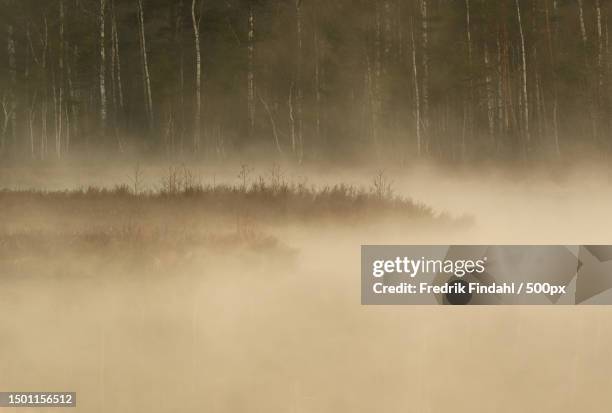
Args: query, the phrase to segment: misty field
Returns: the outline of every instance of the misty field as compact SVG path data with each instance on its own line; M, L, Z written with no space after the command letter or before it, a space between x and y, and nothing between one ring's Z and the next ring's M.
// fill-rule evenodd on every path
M201 184L187 167L170 167L159 181L158 189L143 189L139 170L134 173L131 185L119 184L109 189L91 186L84 189L57 191L29 190L0 190L0 207L6 220L0 225L1 260L6 265L21 268L40 257L64 257L69 261L92 255L144 259L143 265L179 265L205 254L236 250L275 254L280 257L292 255L290 245L274 234L276 229L289 226L320 226L331 225L348 228L354 225L366 226L391 220L399 224L426 226L445 225L456 227L467 224L468 219L456 220L435 212L427 206L393 194L392 185L380 171L369 187L359 187L343 184L319 187L303 183L290 183L283 178L277 166L269 178L247 179L248 169L244 165L238 175L240 184Z
M481 308L365 307L360 305L360 244L495 243L597 242L607 238L612 194L607 175L586 169L553 178L545 172L482 174L478 171L448 171L427 167L404 170L282 169L275 165L237 166L214 170L193 166L141 166L118 170L54 169L28 177L21 169L2 169L0 199L0 389L77 391L78 410L87 412L242 411L398 412L413 409L437 412L450 410L516 412L527 402L539 411L571 411L588 405L588 411L606 411L609 400L609 311L605 308ZM479 395L476 408L464 395L473 391ZM596 198L587 218L582 212Z

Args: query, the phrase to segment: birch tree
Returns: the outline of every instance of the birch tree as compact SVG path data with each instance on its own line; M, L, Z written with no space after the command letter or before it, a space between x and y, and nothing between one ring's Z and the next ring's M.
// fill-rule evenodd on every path
M319 36L317 24L316 23L313 32L314 54L314 78L315 100L315 133L317 142L320 142L321 138L321 66L320 62L321 56ZM315 10L315 23L319 22Z
M411 25L412 55L413 76L414 80L415 98L415 125L416 129L417 151L417 155L420 157L422 154L422 147L421 124L420 90L419 86L419 82L417 62L416 44L415 40L414 31L414 21Z
M303 146L303 119L302 115L303 101L302 74L302 50L303 46L302 31L302 0L295 0L296 22L297 47L296 72L296 113L297 119L296 124L297 128L297 150L296 154L299 163L302 163L304 151Z
M59 46L58 57L59 61L58 86L58 106L56 112L56 157L61 159L62 153L63 122L64 114L64 41L64 22L65 18L64 7L64 0L59 0Z
M195 99L194 122L194 127L193 146L195 151L199 150L201 130L201 107L202 103L201 90L201 61L200 38L200 18L197 17L196 12L196 6L197 0L192 0L191 15L194 38L195 56L196 61L195 66L196 75L195 84Z
M593 91L590 90L592 82L590 82L588 71L589 67L588 42L588 35L585 22L584 4L583 0L578 0L580 29L583 46L584 62L584 67L585 71L584 78L585 85L588 91L589 95L587 98L587 103L589 110L591 127L594 139L598 140L598 128L595 110L595 104L593 101Z
M429 130L429 57L428 50L429 46L428 29L428 5L427 0L421 0L420 3L421 18L422 26L421 25L422 33L422 64L423 68L422 81L422 93L423 129L425 132L425 151L428 152L430 143Z
M49 46L47 18L43 15L42 22L42 28L37 34L40 52L34 42L31 28L29 22L26 26L26 35L28 42L31 55L38 68L42 82L40 89L41 100L40 107L40 124L39 157L42 161L47 155L47 104L48 95L47 78L47 58Z
M123 152L123 141L120 135L119 127L120 119L124 109L123 94L123 90L121 78L121 64L119 48L119 37L116 19L115 1L111 0L110 10L111 14L111 71L112 93L113 115L113 128L119 152Z
M152 98L150 72L149 72L148 55L146 41L145 28L144 11L143 0L138 0L138 11L139 33L140 52L141 56L143 85L144 92L145 106L148 123L148 129L150 134L153 130L154 124L153 102Z
M99 58L100 56L99 65L99 95L100 99L99 116L101 129L103 134L105 133L107 122L107 107L106 84L105 74L106 68L105 36L105 24L106 4L106 0L99 0Z
M553 99L552 106L552 122L555 153L557 157L561 157L561 152L559 136L558 115L558 95L556 75L554 68L556 62L555 53L557 29L556 28L557 0L552 0L552 13L550 9L548 0L545 0L545 17L546 21L545 25L546 29L548 47L549 63L552 69L551 74L552 79L551 83ZM555 28L553 31L551 20L551 12L554 19Z
M9 75L9 89L7 95L3 100L5 122L5 126L3 132L3 139L0 148L0 153L4 152L7 146L6 139L6 135L10 129L10 135L14 145L17 137L16 131L17 127L16 112L16 95L15 93L17 81L16 46L14 35L14 27L10 22L7 26L7 48Z
M603 26L602 15L601 0L595 0L596 16L596 20L598 41L597 62L597 69L598 91L598 101L600 108L604 97L604 49Z
M584 7L583 0L578 0L579 12L579 18L581 37L583 42L586 46L588 39L588 35L587 35L585 22L584 15Z
M472 43L471 24L470 1L466 0L465 2L466 8L466 27L467 49L467 58L469 82L468 91L466 95L466 102L463 115L464 116L462 132L461 157L464 158L466 154L467 146L466 140L469 133L471 133L472 117L473 93L472 68Z
M529 104L527 86L527 64L525 40L521 15L520 2L519 0L515 0L518 23L520 37L522 73L522 92L523 112L523 116L525 140L525 150L529 150L530 140L529 113Z
M254 63L254 59L255 47L254 43L255 39L255 19L252 1L249 1L248 28L248 62L247 85L247 90L249 130L249 136L254 137L255 119L255 86Z

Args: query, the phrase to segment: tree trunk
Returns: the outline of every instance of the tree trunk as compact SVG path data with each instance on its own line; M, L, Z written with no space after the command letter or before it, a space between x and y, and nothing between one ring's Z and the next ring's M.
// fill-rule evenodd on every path
M258 91L258 96L268 116L270 123L276 148L279 155L282 155L282 149L280 145L276 123L273 115L267 103Z
M56 77L55 68L52 68L52 81L54 104L55 147L55 154L57 159L61 159L63 150L63 131L64 127L63 122L64 92L64 48L65 44L64 37L64 19L65 21L64 0L59 0L59 29L58 52L58 71Z
M117 26L115 8L114 10L114 3L113 5L112 26L114 34L114 39L115 45L114 47L115 51L117 86L118 95L118 99L120 114L123 114L124 104L124 98L122 82L120 53L119 40Z
M601 121L604 117L604 109L606 96L604 82L604 76L605 72L604 67L604 50L603 27L602 19L601 0L596 0L595 3L596 8L597 24L598 45L597 74L598 83L597 94L598 109L597 118L598 122L601 122L603 127L606 123Z
M558 117L558 96L556 74L554 69L555 65L555 53L554 49L556 45L556 36L553 36L553 31L551 27L551 19L549 7L549 0L545 0L545 9L547 40L549 52L549 62L551 69L551 76L552 100L553 98L552 107L552 124L554 145L556 154L559 158L561 154L559 138ZM556 21L556 1L553 0L553 14Z
M320 45L317 25L315 25L314 32L314 54L315 52L314 61L315 65L314 72L315 105L315 132L318 145L322 144L321 139L321 82L320 57L321 59ZM315 14L315 22L317 21Z
M369 56L366 51L366 73L365 75L367 99L364 99L364 114L369 115L369 129L375 151L376 157L378 159L380 154L379 152L378 129L378 96L376 88L376 75L372 67ZM365 115L363 119L367 119Z
M143 0L138 0L138 10L140 42L141 57L142 61L143 83L145 103L148 123L149 132L152 132L154 128L154 118L151 85L148 62L148 55L146 43Z
M468 58L468 75L469 79L468 84L468 91L465 97L466 101L464 105L464 113L461 154L462 158L465 158L467 146L467 137L471 134L472 118L473 92L474 87L473 82L472 40L471 27L471 17L470 2L469 0L465 0L466 6L466 34Z
M17 80L16 46L14 34L14 29L13 25L9 24L7 30L7 39L8 44L7 46L9 74L10 85L9 98L10 112L9 116L10 122L10 128L12 144L15 147L17 143L17 122L16 118L17 106L16 98Z
M247 84L247 88L249 131L249 136L253 139L255 124L255 89L254 66L254 48L255 26L255 18L252 3L249 7L248 34L248 65Z
M497 108L497 133L502 136L505 131L504 126L504 110L503 87L503 76L502 53L500 37L500 30L498 26L498 31L496 40L497 52L497 100L496 104ZM496 144L496 152L499 147L498 145L499 141Z
M68 136L66 144L69 149L70 145L70 135L78 136L79 128L78 124L79 120L79 113L77 101L79 97L78 92L75 90L72 79L72 66L70 56L68 56L66 68L67 72L68 91L70 100L70 117L72 118L71 122L72 126L72 130ZM74 46L73 54L73 58L76 63L78 53L78 47Z
M424 140L424 148L425 152L429 151L430 140L429 131L429 70L428 41L429 43L428 34L428 7L427 0L421 0L422 35L422 63L423 67L422 82L422 111Z
M199 20L196 16L196 0L192 0L192 6L191 10L193 31L194 33L194 41L196 60L196 76L195 83L196 81L195 99L194 122L194 127L193 146L195 151L199 150L201 130L201 54L200 43Z
M28 127L30 148L30 155L33 160L35 156L34 130L34 124L36 115L34 109L36 101L36 93L35 93L30 107L28 110Z
M301 163L303 159L303 118L302 114L303 108L303 98L302 75L302 50L303 46L302 33L302 11L301 6L302 0L295 0L296 14L297 49L296 87L296 100L295 104L296 116L297 138L298 147L297 148L297 158L299 163Z
M420 94L419 83L417 61L416 44L414 34L414 24L412 24L411 32L412 48L412 61L414 81L415 95L415 124L416 128L417 148L417 155L419 158L422 154L421 120Z
M603 53L604 49L603 32L602 17L601 4L600 0L595 1L596 8L597 22L598 44L598 58L599 80L600 90L603 90Z
M586 45L588 38L586 30L585 22L584 17L584 13L583 0L578 0L579 10L579 20L580 24L581 36L583 43Z
M294 82L290 85L288 102L289 118L291 130L291 145L293 154L295 155L297 146L296 137L296 126L294 110Z
M99 110L100 126L103 135L106 131L107 115L107 102L106 95L105 72L106 63L105 42L105 22L106 0L100 0L99 23L99 45L100 49L99 76L100 109Z
M178 66L176 83L178 94L174 99L174 110L178 113L174 114L178 124L176 134L178 134L178 139L172 142L172 153L175 154L178 152L182 153L185 127L184 84L184 49L182 40L183 20L183 14L184 0L178 0L175 12L175 18L174 43L178 50Z
M529 150L531 137L530 137L529 114L529 105L527 87L527 68L526 53L525 40L521 16L519 0L515 0L516 5L521 45L522 78L522 92L524 132L525 138L525 145L524 149L527 153Z
M64 97L64 22L65 18L64 7L64 0L59 0L59 62L58 85L58 105L56 121L57 128L56 137L56 155L59 160L62 156L63 132L63 119Z
M370 59L366 52L366 57L368 66L367 71L368 87L371 129L371 134L377 160L380 158L380 133L379 129L380 121L380 117L382 110L382 89L381 80L384 69L382 59L382 16L380 0L376 0L374 21L375 31L374 37L373 70L370 66Z
M383 5L383 13L384 35L384 51L385 71L390 62L390 56L392 41L391 16L391 6L389 0L384 0Z
M121 81L121 73L119 53L118 31L117 30L115 6L114 0L111 0L111 71L112 93L113 115L113 129L119 152L123 152L123 142L120 134L120 130L119 126L121 117L123 112L123 95Z
M490 141L494 141L495 122L494 103L494 95L492 83L492 78L490 72L490 64L489 53L487 44L485 42L484 51L484 59L486 75L485 79L486 87L487 114L488 120L488 129Z
M587 104L589 109L593 138L596 142L598 139L598 134L595 110L595 104L593 96L592 83L591 83L588 71L590 64L589 65L588 48L588 34L587 34L584 16L584 4L583 0L578 0L579 10L579 18L581 34L584 50L584 76L585 86L589 92L588 100Z

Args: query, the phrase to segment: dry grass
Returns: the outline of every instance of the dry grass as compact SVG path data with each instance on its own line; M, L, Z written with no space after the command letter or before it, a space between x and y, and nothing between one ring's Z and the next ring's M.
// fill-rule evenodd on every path
M0 190L0 209L4 218L0 223L0 267L21 265L24 260L46 257L62 257L66 260L94 257L133 260L170 266L191 260L205 253L252 253L291 256L291 249L275 236L276 229L291 225L304 226L323 225L352 226L356 224L369 224L391 219L399 224L419 222L425 225L457 225L457 221L436 213L426 206L394 195L391 182L380 172L370 188L359 188L342 184L317 188L303 183L288 183L278 169L273 169L268 179L259 178L251 182L248 167L242 167L238 185L202 185L187 168L170 168L157 190L143 190L137 168L131 185L120 185L110 189L94 187L65 191L50 191L34 190L18 191Z
M240 181L239 185L216 184L201 184L188 169L171 168L161 181L160 187L155 190L142 190L136 185L119 185L111 189L92 187L75 190L50 192L38 190L14 191L0 191L0 204L4 210L30 205L40 204L51 210L59 208L84 208L91 213L99 211L110 214L117 209L130 210L130 205L139 207L171 205L181 209L181 213L193 213L194 209L216 214L253 215L255 219L284 224L292 220L317 220L331 218L337 223L356 220L376 220L382 216L395 218L433 220L448 219L444 216L436 214L432 209L423 204L394 195L389 181L380 172L370 188L360 188L344 184L320 187L310 186L303 182L293 183L286 182L278 172L272 174L268 180L261 177L249 183L248 168L243 167L239 175Z

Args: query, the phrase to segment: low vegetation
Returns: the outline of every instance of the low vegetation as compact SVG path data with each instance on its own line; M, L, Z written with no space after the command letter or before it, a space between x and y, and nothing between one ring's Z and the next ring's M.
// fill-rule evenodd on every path
M287 182L278 169L273 168L268 177L260 176L254 179L249 178L249 169L244 165L238 175L239 184L202 184L188 168L170 168L156 189L142 189L140 170L136 170L131 184L118 185L113 188L91 187L62 191L24 190L19 191L7 190L0 191L0 203L5 211L13 209L22 210L31 206L43 206L50 211L66 208L83 213L104 215L119 210L127 211L145 208L162 208L169 206L179 208L175 213L199 216L206 214L215 214L239 216L247 215L259 221L284 224L293 220L308 220L333 219L338 223L356 220L375 220L385 217L404 219L437 220L449 218L436 213L428 206L394 194L391 183L382 172L378 173L369 188L357 187L345 184L319 187L302 182Z
M136 168L132 182L112 188L92 187L63 191L25 190L0 190L0 206L6 219L0 222L0 267L18 267L28 260L43 257L62 257L63 262L88 256L117 259L141 257L140 262L174 264L202 258L206 253L239 252L269 253L273 256L291 257L292 249L278 238L282 228L293 225L299 227L322 225L346 226L365 225L391 219L398 224L419 222L425 225L455 225L460 222L434 212L431 208L394 194L391 181L382 172L378 173L369 188L360 188L344 184L318 187L302 182L288 182L276 166L267 177L250 178L251 170L244 165L237 176L238 184L202 184L188 168L170 168L155 189L144 188L141 169Z

